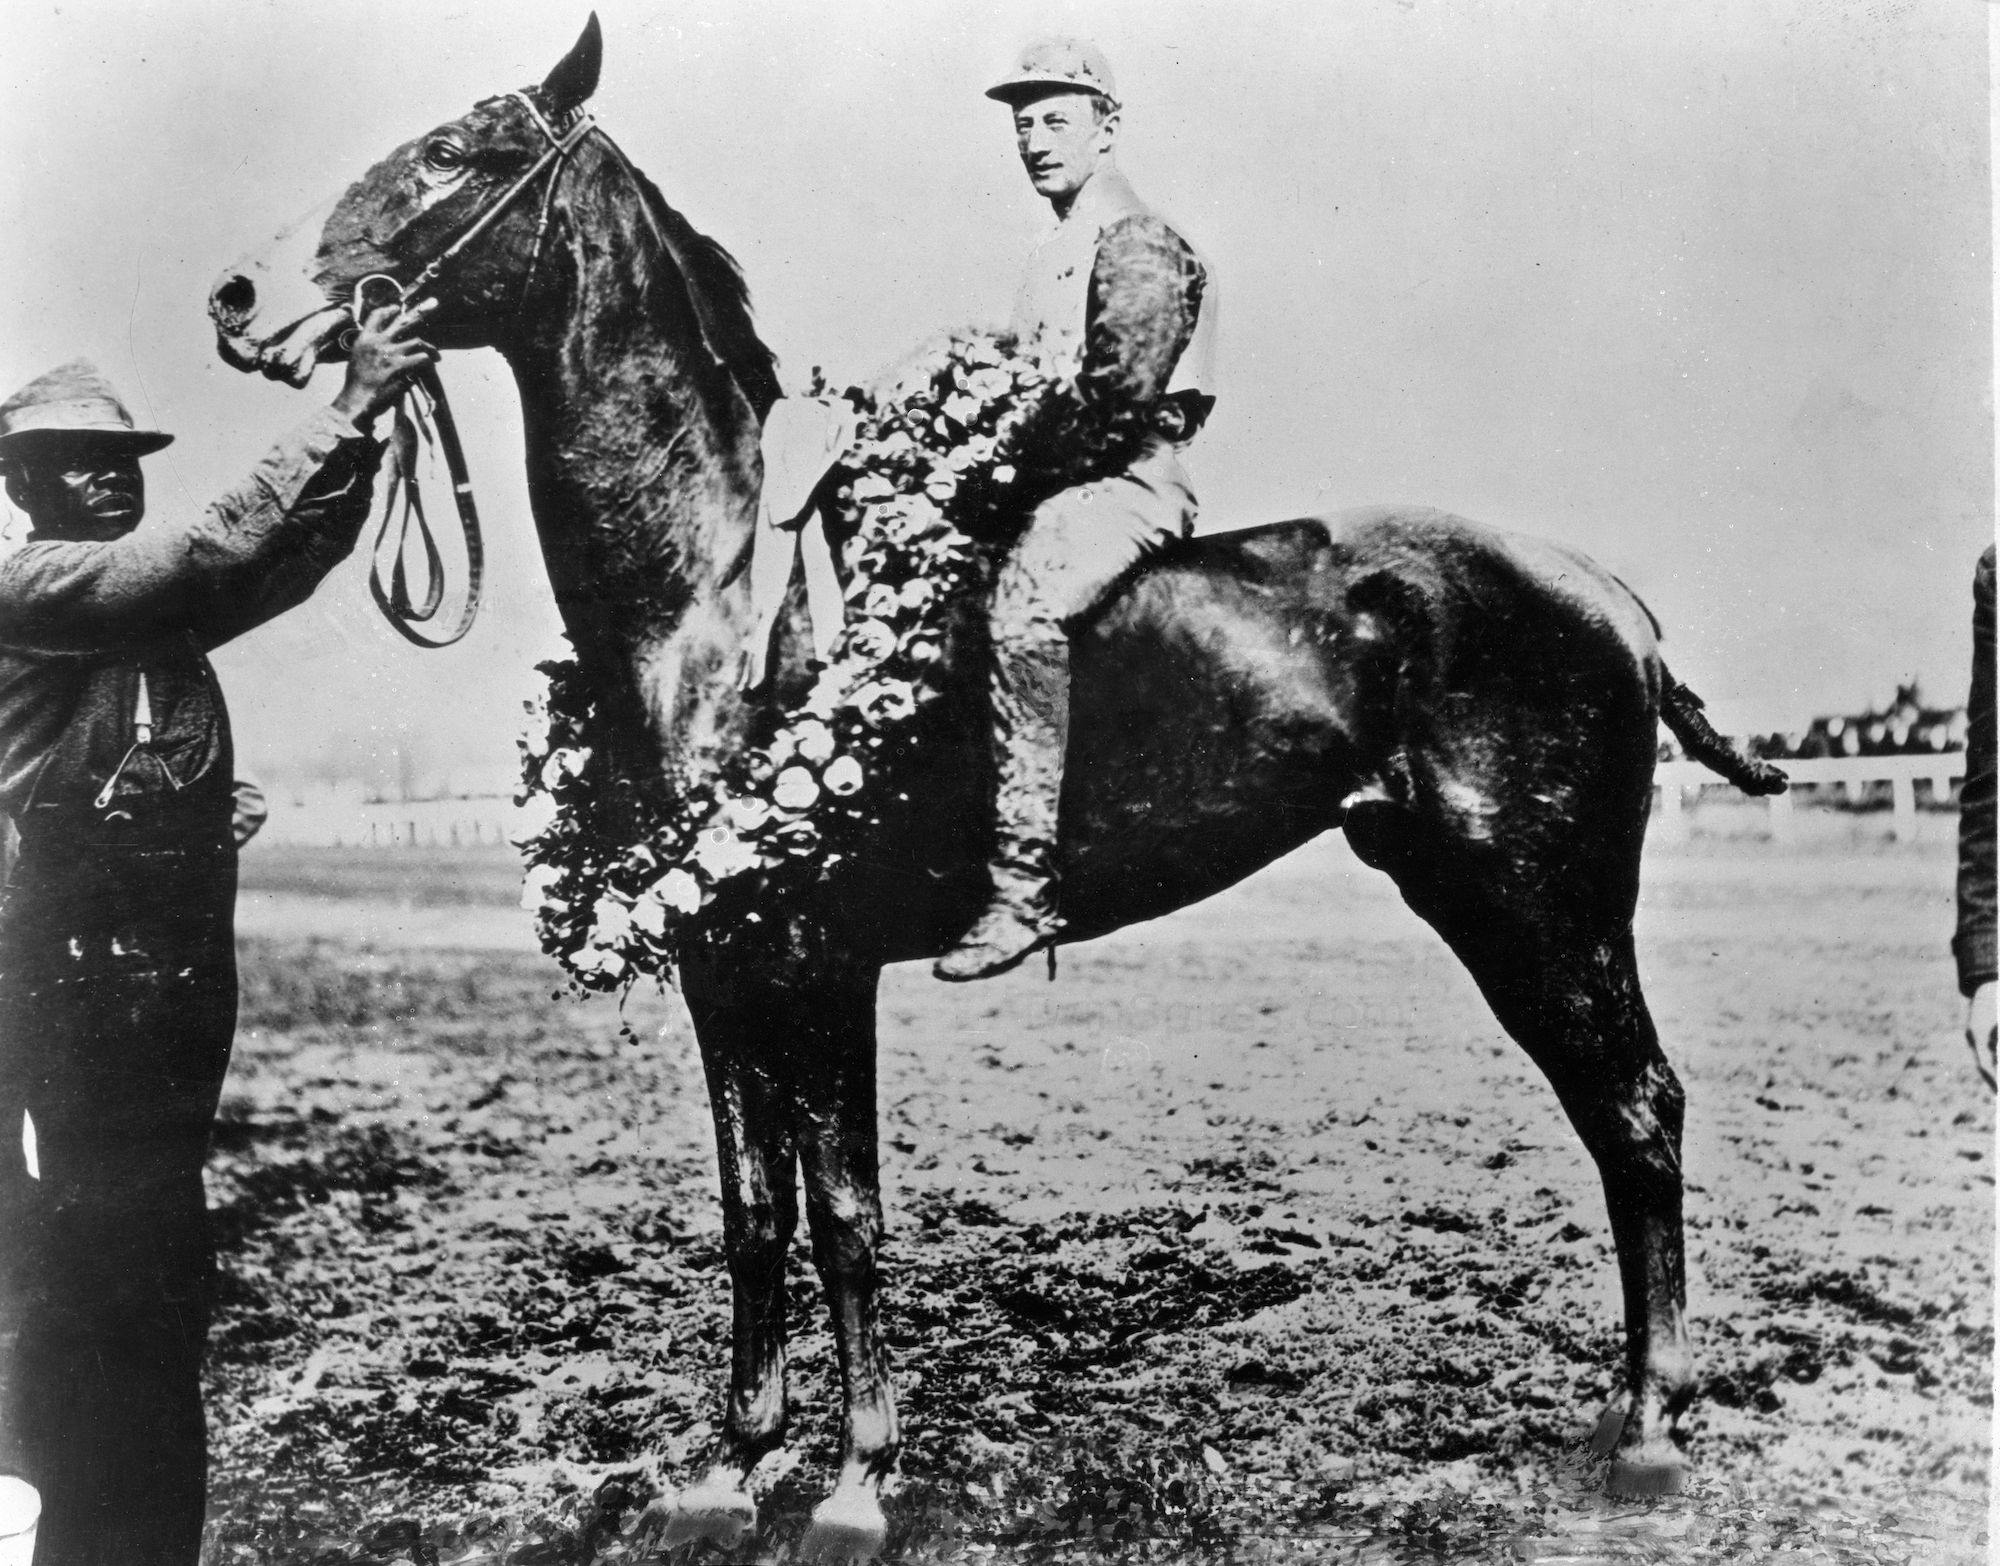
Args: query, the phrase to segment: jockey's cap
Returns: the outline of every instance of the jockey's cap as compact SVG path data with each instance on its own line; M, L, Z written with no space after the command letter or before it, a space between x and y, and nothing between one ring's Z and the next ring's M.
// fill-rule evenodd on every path
M1052 90L1086 91L1098 95L1115 109L1119 102L1110 65L1102 51L1088 41L1071 37L1054 37L1033 42L1022 51L1010 76L985 91L985 96L1013 106Z
M163 432L136 428L131 414L103 374L88 360L79 358L58 366L33 379L0 404L0 470L33 450L72 444L85 437L94 445L110 445L139 456L161 449L175 438Z

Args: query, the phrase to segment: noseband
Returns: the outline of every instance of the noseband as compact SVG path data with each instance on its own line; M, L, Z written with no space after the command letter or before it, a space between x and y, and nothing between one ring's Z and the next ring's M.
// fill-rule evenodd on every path
M372 552L369 579L371 596L393 629L416 646L436 649L462 640L476 618L483 589L483 544L469 473L456 425L435 367L426 367L413 378L409 393L398 402L389 450L389 473L385 510ZM406 285L385 272L366 275L354 285L348 307L357 327L343 335L343 346L351 346L355 331L368 312L370 290L385 286L403 303L422 297L453 259L504 214L544 173L548 174L529 263L515 308L525 308L544 246L556 191L569 155L595 127L588 112L578 109L557 128L523 92L509 94L522 103L550 144L539 159L499 197L463 226L451 242ZM438 636L424 629L443 602L443 559L424 511L416 464L420 441L441 454L450 477L467 559L468 582L463 606L451 627ZM412 599L406 560L412 532L424 555L426 586L421 603Z

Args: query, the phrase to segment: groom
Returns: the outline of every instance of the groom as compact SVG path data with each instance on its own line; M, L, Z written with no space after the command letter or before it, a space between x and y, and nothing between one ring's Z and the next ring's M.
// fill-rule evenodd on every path
M51 370L0 404L0 472L33 531L0 565L0 810L19 827L20 847L0 900L0 1477L0 1499L39 1490L38 1566L193 1566L205 1510L206 1442L199 1382L212 1268L201 1172L235 1027L235 781L226 711L206 652L303 601L351 549L367 514L380 447L366 427L436 353L420 336L421 311L377 311L359 331L340 395L266 454L246 483L194 519L146 521L142 457L173 437L137 427L110 385L84 360Z

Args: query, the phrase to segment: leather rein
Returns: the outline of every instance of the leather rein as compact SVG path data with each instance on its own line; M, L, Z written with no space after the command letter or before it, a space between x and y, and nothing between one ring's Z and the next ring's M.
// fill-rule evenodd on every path
M390 441L385 511L370 555L370 594L393 629L419 648L439 649L460 641L472 627L483 595L484 551L476 504L457 426L435 366L428 366L413 376L408 392L397 402ZM358 327L368 312L370 291L383 286L404 304L420 298L450 262L512 206L544 172L548 173L530 260L517 308L524 307L543 252L557 187L569 156L595 127L592 116L579 109L559 126L551 123L524 92L514 92L548 140L548 149L519 179L465 226L407 285L387 273L371 273L354 284L348 308ZM420 442L443 458L451 483L466 555L468 578L464 602L455 620L439 634L428 628L444 599L443 559L424 507L416 473ZM425 561L425 588L421 601L412 597L407 557L413 533Z

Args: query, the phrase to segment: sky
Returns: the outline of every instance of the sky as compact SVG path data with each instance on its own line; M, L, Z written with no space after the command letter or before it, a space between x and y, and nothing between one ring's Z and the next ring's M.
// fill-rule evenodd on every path
M1119 161L1139 189L1202 249L1221 288L1222 366L1218 410L1189 455L1207 531L1391 500L1429 505L1580 546L1632 584L1665 624L1668 661L1733 728L1781 728L1885 699L1912 677L1940 704L1964 697L1972 563L1994 526L1988 9L1974 0L1667 0L1641 7L1544 0L990 0L986 3L599 0L606 47L597 118L688 217L735 252L787 379L861 380L937 329L1004 319L1024 256L1049 221L1016 162L1004 110L980 96L1026 40L1053 31L1093 37L1110 55L1126 106ZM219 270L402 142L494 93L538 81L572 43L589 8L518 0L0 0L0 394L79 353L97 359L139 416L180 436L149 468L153 512L190 514L240 478L272 438L338 387L331 370L302 393L229 371L215 356L203 302ZM479 627L455 650L423 654L375 623L355 561L307 607L218 653L247 766L280 777L305 769L468 778L506 767L536 660L562 651L525 501L518 406L497 357L470 352L445 361L489 536L488 601Z

